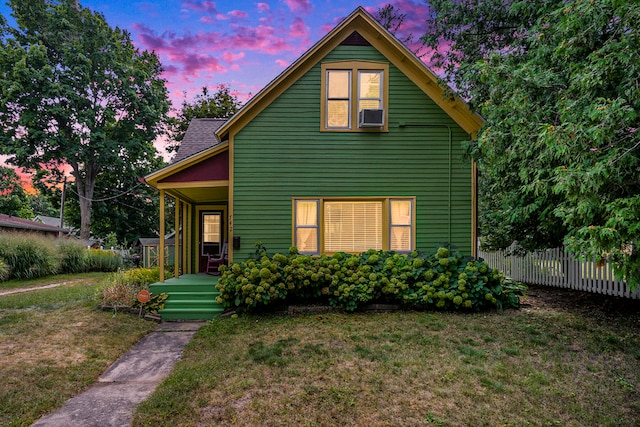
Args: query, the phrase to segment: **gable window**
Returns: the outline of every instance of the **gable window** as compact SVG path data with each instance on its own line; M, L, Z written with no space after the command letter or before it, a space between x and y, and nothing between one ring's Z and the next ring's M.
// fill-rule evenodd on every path
M360 253L370 249L385 250L393 250L399 252L408 252L414 249L414 236L415 232L414 217L414 198L386 198L344 199L294 199L294 230L293 243L302 254L333 253L337 252Z
M384 131L388 130L386 115L388 92L388 64L362 61L327 63L322 64L322 72L323 78L321 86L323 96L321 112L322 121L321 130L328 131Z

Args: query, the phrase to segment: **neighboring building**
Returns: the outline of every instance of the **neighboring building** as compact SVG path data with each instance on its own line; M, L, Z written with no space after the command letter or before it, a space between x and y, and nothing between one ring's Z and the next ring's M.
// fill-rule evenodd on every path
M160 238L157 237L153 238L139 238L140 254L140 266L146 268L156 267L160 265ZM164 261L165 265L174 265L175 259L175 231L165 236L164 245Z
M260 240L270 253L287 251L293 245L303 253L315 255L339 252L360 252L371 248L407 252L415 249L430 250L447 241L464 253L475 254L476 226L476 177L474 165L465 157L461 142L473 137L483 123L460 99L450 97L439 85L436 76L414 55L360 7L269 84L228 121L200 119L192 122L173 164L145 177L147 184L176 199L185 238L181 240L183 273L202 273L208 252L216 256L224 241L229 241L229 259L244 260L254 252L254 243Z
M68 231L59 227L13 216L4 214L0 214L0 232L28 232L54 238L68 235Z
M33 220L33 221L42 223L48 225L53 226L60 227L60 218L47 216L43 215L37 215ZM61 228L65 230L66 234L75 234L78 230L67 224L68 223L63 223Z

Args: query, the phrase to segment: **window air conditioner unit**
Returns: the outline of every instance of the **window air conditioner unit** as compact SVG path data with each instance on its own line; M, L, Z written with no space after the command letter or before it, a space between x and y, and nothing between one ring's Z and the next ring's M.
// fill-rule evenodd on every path
M384 109L364 109L359 112L359 127L380 127L384 126Z

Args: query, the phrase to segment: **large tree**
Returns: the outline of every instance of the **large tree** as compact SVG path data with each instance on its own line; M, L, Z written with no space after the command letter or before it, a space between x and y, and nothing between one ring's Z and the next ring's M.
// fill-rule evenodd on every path
M20 178L14 169L6 166L0 166L0 213L20 217L30 217L24 213L28 211L28 197L23 188L20 182Z
M177 111L176 117L172 119L171 134L174 144L169 144L166 148L168 152L176 151L185 134L191 120L195 118L228 118L237 112L241 105L236 95L225 85L219 85L217 89L212 92L206 87L202 87L201 92L196 95L193 101L183 100L180 110Z
M113 234L119 243L129 246L136 243L140 237L148 237L153 236L158 227L159 221L158 205L159 195L157 191L140 182L139 178L163 167L165 162L158 156L154 158L137 160L123 167L113 168L107 166L97 179L94 194L93 210L91 230L93 235L100 238ZM66 200L65 217L70 224L77 225L80 221L80 213L78 209L78 195L73 191L68 191Z
M640 2L628 0L539 0L525 1L503 0L430 0L433 11L428 20L429 33L423 38L436 53L433 59L445 69L447 81L460 91L487 122L471 146L481 172L481 231L488 246L503 247L516 240L529 250L565 243L574 252L585 257L611 261L618 275L635 287L640 283L640 113Z
M10 0L17 28L8 27L3 17L0 47L0 141L3 153L11 155L9 162L26 168L43 169L60 176L66 168L70 169L81 212L81 238L89 238L92 203L96 181L107 165L111 169L123 168L141 158L155 156L154 140L160 131L168 108L167 92L163 81L159 76L162 70L157 55L134 48L128 32L109 26L102 15L80 6L76 0Z

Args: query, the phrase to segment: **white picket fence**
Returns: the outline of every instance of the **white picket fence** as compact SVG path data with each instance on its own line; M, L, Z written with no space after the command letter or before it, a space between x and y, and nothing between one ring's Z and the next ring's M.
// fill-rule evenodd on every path
M523 283L566 288L589 292L635 299L640 299L640 287L632 293L624 281L617 280L610 265L606 264L599 266L595 261L581 261L576 259L568 252L561 248L555 248L528 253L524 256L505 255L504 251L486 252L478 250L478 257L484 259L492 268L496 268L505 273L506 277Z

